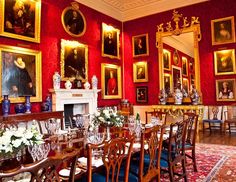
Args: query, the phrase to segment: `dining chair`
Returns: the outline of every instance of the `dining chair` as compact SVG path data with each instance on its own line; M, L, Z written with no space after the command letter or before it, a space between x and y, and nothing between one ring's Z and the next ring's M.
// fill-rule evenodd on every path
M152 115L153 116L157 117L163 122L164 126L166 124L166 120L167 114L166 112L158 111L154 111L156 110L152 111L146 111L145 113L146 119L146 123L147 125L148 121Z
M133 160L131 163L130 172L137 176L138 176L138 181L142 182L151 181L155 179L156 179L157 182L160 182L160 177L161 173L160 170L160 160L162 148L163 135L165 130L164 126L155 126L153 127L148 129L141 134L141 146L140 151L137 157L133 158Z
M74 151L56 156L54 156L48 157L36 162L32 163L25 164L21 164L12 169L8 169L4 170L4 169L0 170L0 180L1 182L6 179L10 179L15 177L16 176L21 174L22 175L25 173L29 173L29 181L40 182L46 182L51 181L56 182L60 182L61 180L60 176L58 172L60 170L61 166L61 165L64 161L71 160L71 167L70 174L68 177L67 181L69 182L74 181L74 177L77 159L78 154L81 150L74 150Z
M196 138L197 134L198 124L198 116L197 114L188 112L183 114L183 119L186 120L187 120L187 128L186 135L185 148L185 153L186 157L188 157L191 161L192 159L192 163L187 164L189 165L192 164L195 172L197 172L196 154L195 149ZM186 151L191 151L191 154L187 152Z
M174 123L173 122L170 126L169 136L168 140L163 141L163 145L161 155L161 171L169 173L169 177L171 182L176 181L180 181L178 180L184 179L184 181L187 181L187 175L185 159L185 144L187 124L188 120L183 120L185 121L181 121ZM182 168L182 170L174 170L178 167L177 166Z
M204 133L205 129L209 129L210 131L210 133L211 135L212 129L220 129L220 132L222 132L223 128L223 118L222 120L223 114L223 106L208 106L208 118L204 119L203 120L203 131ZM205 124L208 123L208 128L205 128Z
M227 110L224 113L225 119L224 124L224 128L225 134L227 130L229 130L229 134L231 134L231 129L235 129L236 131L236 107L235 105L233 106L227 106ZM228 128L226 127L228 124Z
M88 153L87 162L87 182L97 181L101 182L106 181L118 182L122 181L127 182L129 181L129 174L130 162L131 154L133 146L134 138L133 136L127 137L123 136L123 137L116 138L112 138L112 139L108 141L104 140L102 143L98 144L94 144L88 143L86 148L87 148ZM100 156L103 164L104 169L102 171L96 170L96 172L92 171L94 170L93 164L95 159L97 157L92 155L97 152L100 152Z

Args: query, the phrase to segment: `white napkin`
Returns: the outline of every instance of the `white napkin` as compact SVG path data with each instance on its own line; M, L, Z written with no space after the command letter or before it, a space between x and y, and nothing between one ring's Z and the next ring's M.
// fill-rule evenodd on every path
M59 171L59 174L62 176L69 177L70 174L70 170L68 169L63 169ZM80 168L76 168L75 174L79 174L81 171L81 169Z
M92 159L92 166L98 167L103 165L103 162L101 158L97 159L96 160L93 156ZM87 158L85 157L80 157L82 158L78 158L78 163L79 161L82 165L87 166Z
M153 127L153 124L151 123L147 123L149 124L145 124L145 128L149 128Z
M56 133L60 135L67 134L69 132L66 130L60 130Z

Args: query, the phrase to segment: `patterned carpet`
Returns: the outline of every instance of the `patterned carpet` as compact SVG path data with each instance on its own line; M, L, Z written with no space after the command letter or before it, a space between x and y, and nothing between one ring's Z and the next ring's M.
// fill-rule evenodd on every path
M199 142L196 146L197 162L198 172L194 172L192 166L188 166L187 168L188 174L188 180L191 182L217 182L236 181L236 147L234 146L217 145L209 144L199 144ZM167 182L170 180L169 179L168 175L165 175L161 177L161 181L163 182Z

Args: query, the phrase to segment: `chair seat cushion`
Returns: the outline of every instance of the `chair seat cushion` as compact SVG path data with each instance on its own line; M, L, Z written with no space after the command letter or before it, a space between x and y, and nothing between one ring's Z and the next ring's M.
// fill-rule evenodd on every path
M223 121L221 120L212 120L214 119L210 120L211 119L207 120L203 120L203 122L214 123L223 123Z

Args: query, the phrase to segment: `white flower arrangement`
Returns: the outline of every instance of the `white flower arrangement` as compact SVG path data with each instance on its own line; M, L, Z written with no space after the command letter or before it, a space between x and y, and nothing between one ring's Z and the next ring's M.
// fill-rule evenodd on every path
M0 155L8 154L19 151L21 149L27 146L34 145L34 144L38 145L44 143L42 137L43 137L39 132L35 126L33 126L29 129L24 128L26 127L13 127L5 128L4 130L0 130Z
M117 111L110 108L106 109L104 109L98 110L96 111L92 120L91 127L97 126L101 124L101 125L110 126L114 126L121 127L123 124L124 117L117 112Z

